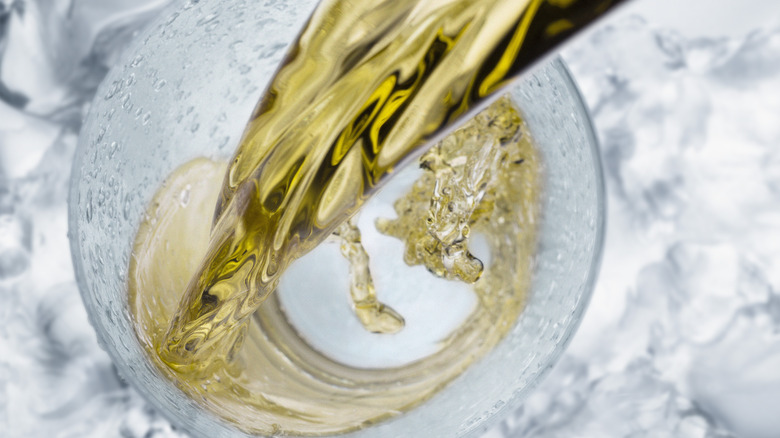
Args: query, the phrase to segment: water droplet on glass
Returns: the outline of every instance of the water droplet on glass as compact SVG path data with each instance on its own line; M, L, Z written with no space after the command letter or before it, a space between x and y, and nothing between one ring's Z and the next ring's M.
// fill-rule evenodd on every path
M181 206L186 208L188 204L190 199L191 190L191 186L189 183L181 192L179 197L179 201Z
M113 98L122 89L123 85L124 84L120 81L114 81L109 88L109 89L105 96L105 100L109 100Z
M203 26L213 22L217 19L218 15L217 13L211 13L202 18L197 22L197 26Z
M115 176L112 175L109 181L109 186L112 190L115 196L118 196L119 192L121 189L121 183L117 180Z
M269 58L280 52L286 45L284 44L274 44L273 46L265 48L260 53L257 58L261 60Z
M91 188L87 193L86 199L85 212L85 218L89 224L91 222L93 215L93 207L92 200L93 196Z
M122 99L122 108L128 111L132 110L133 105L130 101L131 95L130 93L126 93Z
M100 209L101 208L103 207L106 201L107 196L106 195L106 190L104 186L101 186L98 190L97 201L97 205Z
M132 193L130 193L125 196L123 210L123 215L125 220L129 220L130 218L131 209L132 203Z
M167 82L165 79L161 79L157 81L154 86L154 90L158 92L164 88L167 84Z
M120 145L115 141L109 145L109 149L108 154L109 159L112 159L120 147Z
M166 21L166 25L170 25L171 24L178 18L180 14L178 12L174 12Z

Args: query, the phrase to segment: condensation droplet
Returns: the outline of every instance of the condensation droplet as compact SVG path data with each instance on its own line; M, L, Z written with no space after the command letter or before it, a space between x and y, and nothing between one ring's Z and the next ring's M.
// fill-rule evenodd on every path
M97 201L97 205L100 209L101 208L103 207L106 201L106 189L101 184L101 186L98 190Z
M131 211L132 201L133 196L132 193L129 193L125 196L123 210L123 215L125 219L125 220L129 220Z
M120 146L118 142L114 141L109 145L109 149L108 154L109 159L112 159L116 153Z
M85 218L88 223L91 223L93 216L93 194L91 189L89 189L86 196L85 209Z
M109 186L112 190L115 196L118 196L119 192L121 189L121 183L117 180L115 176L112 175L109 181Z
M197 26L203 26L215 22L216 18L217 20L218 14L216 13L211 13L202 18L197 22Z
M282 50L287 45L283 44L275 44L270 47L264 47L257 58L261 60L269 58L273 56Z
M179 12L174 12L166 21L166 25L169 25L173 23L179 16L180 15Z
M133 105L130 101L131 95L130 93L126 93L122 99L122 105L121 103L122 108L128 111L132 110Z
M187 185L181 192L179 197L179 201L181 206L186 208L190 200L191 189L191 185L187 183Z
M120 81L114 81L109 88L109 89L105 96L105 100L109 100L111 99L120 92L124 84Z

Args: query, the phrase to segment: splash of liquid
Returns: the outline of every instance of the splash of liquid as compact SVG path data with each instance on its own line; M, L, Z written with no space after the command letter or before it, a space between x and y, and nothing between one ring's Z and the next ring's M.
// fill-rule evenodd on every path
M400 314L385 304L378 301L373 280L369 266L369 256L362 244L360 230L353 221L345 221L334 233L341 238L341 253L350 262L350 296L354 311L363 326L370 332L390 334L399 332L404 327L404 319Z
M410 265L422 264L431 272L440 277L474 283L481 277L485 264L468 250L472 229L489 220L496 208L496 199L505 197L511 189L508 184L515 166L523 164L525 160L518 145L522 136L521 121L508 98L504 97L478 116L470 123L430 149L421 159L421 167L427 171L411 193L397 202L395 208L399 218L395 220L378 220L377 227L382 233L400 238L406 242L405 261ZM427 210L414 206L429 199L430 206ZM509 215L499 217L500 222L515 219Z

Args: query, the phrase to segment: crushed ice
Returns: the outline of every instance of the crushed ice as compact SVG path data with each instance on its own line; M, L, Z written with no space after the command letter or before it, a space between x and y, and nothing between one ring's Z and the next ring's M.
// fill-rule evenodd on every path
M579 334L559 365L523 406L487 437L671 436L697 438L720 437L775 437L780 427L780 243L780 130L780 31L757 31L743 38L687 39L672 32L655 30L638 18L611 23L570 48L565 56L591 107L601 141L609 196L609 222L605 257L595 295ZM80 120L102 76L119 58L128 41L166 1L162 0L0 0L0 315L0 429L11 436L146 437L183 437L120 379L89 326L74 280L67 241L66 188Z

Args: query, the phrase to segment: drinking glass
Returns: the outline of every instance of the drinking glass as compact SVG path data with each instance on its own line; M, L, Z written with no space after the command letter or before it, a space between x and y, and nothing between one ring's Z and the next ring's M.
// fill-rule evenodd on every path
M102 347L109 353L122 376L173 423L198 437L236 437L249 435L212 414L182 392L149 361L136 336L127 303L127 275L135 234L150 200L164 179L181 164L200 156L228 161L257 100L291 43L315 6L315 0L282 0L259 2L240 0L192 0L169 7L127 50L124 61L111 71L100 88L85 122L72 173L69 213L72 256L83 300ZM562 60L552 59L538 66L511 90L511 97L519 107L542 157L541 220L527 305L512 329L498 345L432 398L408 412L365 429L342 435L351 437L400 437L413 436L476 437L517 407L554 365L574 334L587 305L599 266L604 227L604 192L597 143L586 108Z

